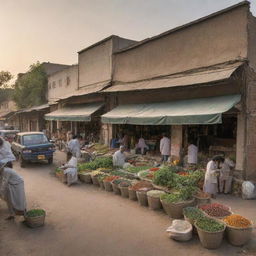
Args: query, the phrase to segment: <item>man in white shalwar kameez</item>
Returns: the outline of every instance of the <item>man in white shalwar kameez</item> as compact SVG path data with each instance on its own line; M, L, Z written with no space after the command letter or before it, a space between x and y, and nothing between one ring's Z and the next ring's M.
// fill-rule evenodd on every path
M68 162L68 163L61 167L61 169L65 170L63 171L67 178L67 185L70 186L72 184L77 183L78 179L77 170L77 158L73 156L72 156Z
M123 166L125 163L126 157L124 153L125 149L125 146L120 146L120 149L114 153L113 158L113 165L117 167L123 167Z
M198 161L198 150L197 146L193 143L190 143L189 147L188 145L188 165L192 167L195 167L197 165Z
M216 156L214 158L208 162L206 169L204 184L203 190L214 198L215 198L218 191L218 179L217 181L218 166L220 159L220 157Z
M12 167L12 165L11 163L16 160L16 159L11 149L11 146L9 142L0 137L0 164L7 164L8 162L8 167Z
M15 214L24 215L26 210L26 200L24 188L24 182L23 178L12 169L7 167L4 167L4 165L1 165L0 170L0 194L2 199L6 201L8 208L10 216L6 219L13 219L15 216Z
M140 152L143 156L145 152L146 153L147 150L149 150L149 148L144 139L144 138L141 137L139 140L137 145L136 146L136 153L139 153Z
M165 135L167 134L163 133L163 137L160 141L160 151L162 156L162 160L163 162L167 162L170 155L170 139Z
M81 147L80 143L81 137L79 136L74 136L72 140L69 141L68 146L68 153L71 153L73 157L80 158L81 156ZM68 162L68 157L70 156L67 156L67 160Z

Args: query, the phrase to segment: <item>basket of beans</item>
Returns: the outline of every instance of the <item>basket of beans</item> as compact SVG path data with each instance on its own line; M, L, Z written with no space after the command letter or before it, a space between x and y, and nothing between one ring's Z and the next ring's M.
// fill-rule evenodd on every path
M194 194L194 198L196 199L196 204L199 205L210 204L211 202L211 198L210 194L204 192L200 190L199 190Z
M195 226L197 230L199 237L201 243L204 248L211 249L215 249L219 248L223 240L224 232L226 227L225 223L222 222L216 219L211 218L207 217L204 217L199 219L195 222Z
M253 227L252 222L249 220L240 215L234 214L225 218L224 221L226 223L227 227L227 236L228 240L232 245L237 246L241 246L245 244L251 239Z
M213 203L211 204L207 204L198 206L199 208L200 209L205 212L208 216L220 219L222 219L232 214L231 209L230 207L217 203Z

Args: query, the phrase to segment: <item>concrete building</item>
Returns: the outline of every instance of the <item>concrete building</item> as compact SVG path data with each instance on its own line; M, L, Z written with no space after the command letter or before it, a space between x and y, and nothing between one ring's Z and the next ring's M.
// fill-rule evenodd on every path
M10 122L9 123L7 118L15 111L16 111L17 107L14 101L9 99L10 100L6 100L2 102L1 101L0 108L0 127L9 126L13 126L14 124Z
M187 145L189 136L196 137L201 150L207 149L208 153L223 152L234 155L236 159L236 169L240 175L247 179L256 179L256 114L256 85L255 81L256 55L256 18L251 15L249 8L249 2L245 1L236 5L190 23L176 28L154 37L145 40L117 52L114 56L114 62L113 82L112 86L104 90L109 99L109 105L112 110L102 117L102 121L105 125L107 139L115 138L120 131L138 130L142 133L148 130L153 131L157 126L170 133L172 145L171 150L172 157L180 158L182 151Z
M58 85L56 80L65 79L61 77L63 73L65 77L66 72L70 72L70 79L74 82L71 87L70 85L69 92L64 92L59 89L50 89L48 95L50 103L53 100L58 102L58 104L51 107L51 112L44 117L49 121L48 127L53 134L61 129L63 133L71 130L74 134L79 133L86 137L92 132L99 139L104 137L102 134L100 120L100 116L106 111L105 96L100 94L102 90L110 86L112 81L114 64L113 61L113 54L117 51L136 42L113 35L102 40L78 52L78 66L69 67L60 72L54 74L49 77L49 81L51 88L52 88L54 81L56 88ZM75 83L77 73L78 75L78 81L77 86ZM78 69L78 73L74 70Z

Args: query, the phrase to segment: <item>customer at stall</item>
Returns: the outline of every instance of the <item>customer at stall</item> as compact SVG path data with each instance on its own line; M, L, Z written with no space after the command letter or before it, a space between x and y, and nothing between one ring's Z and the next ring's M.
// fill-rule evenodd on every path
M163 133L163 136L161 140L160 141L160 150L162 157L162 162L167 162L170 155L170 140L167 136L166 133Z
M80 158L81 156L81 152L80 148L81 148L80 142L82 139L82 137L80 136L75 135L74 137L73 135L73 139L69 141L67 148L67 162L69 158L70 160L71 155L77 157L75 158Z
M8 207L9 213L9 217L6 219L9 220L14 219L15 215L24 215L26 210L26 200L24 188L24 182L23 178L12 169L8 167L5 167L5 164L0 164L0 195L2 199L6 201Z
M218 191L218 182L217 178L218 172L218 167L221 160L221 157L219 156L214 156L207 164L204 183L203 189L204 191L205 192L211 195L212 198L216 198L216 195Z
M70 154L68 162L63 166L59 168L63 170L64 170L64 174L66 175L67 179L67 185L70 186L75 183L77 183L78 179L77 170L77 158L75 156L71 156Z
M6 164L7 167L12 168L12 162L16 160L16 159L11 149L11 146L9 142L5 140L1 137L0 138L0 164Z
M123 167L124 163L125 165L126 157L124 153L125 151L125 146L120 146L120 149L114 153L113 158L113 166L119 167Z
M232 181L233 177L231 171L232 167L233 169L235 165L233 161L227 157L221 157L220 164L220 168L219 185L219 192L222 193L224 192L226 194L230 192L231 190ZM225 156L224 154L223 156Z
M140 137L140 138L137 145L136 146L136 154L140 154L139 153L143 155L147 153L146 152L150 149L149 148L145 141L143 137Z
M195 144L194 142L190 141L188 148L188 163L189 167L196 167L196 166L198 162L198 148Z

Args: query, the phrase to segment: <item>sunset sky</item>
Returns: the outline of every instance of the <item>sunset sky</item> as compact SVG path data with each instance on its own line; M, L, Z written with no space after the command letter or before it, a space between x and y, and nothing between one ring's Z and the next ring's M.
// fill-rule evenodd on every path
M7 0L0 0L1 5L0 12L0 26L1 30L0 49L0 70L7 70L14 74L27 71L29 65L38 61L42 62L47 61L66 64L73 64L77 62L77 51L110 35L115 34L119 36L136 40L141 40L153 36L170 29L242 1L236 0ZM251 11L256 16L256 3L251 1Z

